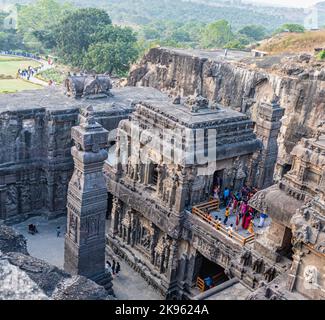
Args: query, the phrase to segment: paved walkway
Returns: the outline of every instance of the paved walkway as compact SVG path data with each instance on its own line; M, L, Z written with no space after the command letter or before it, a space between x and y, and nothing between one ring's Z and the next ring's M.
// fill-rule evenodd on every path
M64 260L64 235L66 231L66 217L62 217L58 219L48 221L48 220L42 217L33 217L25 221L13 226L15 230L24 235L27 241L28 252L33 256L46 261L60 268L63 268ZM126 263L114 255L115 260L120 262L121 268L121 272L118 277L114 276L113 283L113 289L118 300L162 300L163 298L159 293L155 291L153 287L149 286L147 282ZM28 225L32 223L35 224L39 232L38 234L32 235L28 233ZM62 235L57 239L56 232L57 225L61 227ZM112 262L111 256L106 258Z
M42 217L33 217L28 220L14 226L14 230L15 229L27 239L28 252L33 256L37 258L42 259L60 268L63 268L64 254L64 236L66 229L66 217L62 217L58 219L52 220L48 220ZM28 233L28 224L35 224L39 232L38 234L32 235ZM57 239L56 229L59 225L61 229L61 236Z
M254 224L254 230L255 232L259 231L263 232L262 231L269 227L271 223L271 219L269 218L266 219L263 228L259 228L258 226L260 218L255 218L253 222ZM214 217L217 217L222 219L222 225L225 218L225 212L226 208L224 207L219 210L221 211L213 211L209 213ZM227 223L227 227L233 224L234 231L235 229L236 222L236 218L235 214L231 214L233 215L230 215ZM251 235L248 231L248 230L243 229L241 224L242 220L241 221L239 227L238 233L242 236L247 237Z
M151 286L135 271L123 260L118 257L109 249L109 255L107 258L111 263L112 261L113 257L115 261L120 263L121 269L121 273L117 276L113 276L113 289L117 299L122 300L163 300L164 298Z
M42 65L41 69L36 73L36 75L41 72L54 68L54 64L50 65L47 60L42 59L38 59L40 60L34 58L22 55L6 54L6 53L2 51L0 54L4 56L15 57L22 58L28 60L32 60L38 62ZM20 78L20 79L39 85L44 86L48 86L48 82L42 80L37 78L38 77L31 76L28 81L26 78Z
M22 78L23 79L26 81L33 82L31 83L37 84L43 86L48 86L48 82L42 80L37 78L38 77L32 76L29 79L29 80ZM40 60L41 64L42 64L42 68L35 74L37 75L39 73L53 68L54 66L49 64L48 62L44 60Z

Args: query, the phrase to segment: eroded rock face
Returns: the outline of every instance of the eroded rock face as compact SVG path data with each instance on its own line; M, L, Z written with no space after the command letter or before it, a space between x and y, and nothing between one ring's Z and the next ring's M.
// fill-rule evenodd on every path
M20 235L11 228L4 225L0 225L0 251L3 253L14 252L18 252L23 254L28 255L27 249L27 245L26 240L24 236Z
M103 300L112 299L107 293L104 287L98 285L94 282L82 276L72 276L64 271L41 260L28 255L25 238L14 231L10 228L2 225L0 228L0 300Z
M270 100L275 93L279 97L280 106L285 108L285 115L282 121L283 125L278 139L279 149L278 164L283 166L286 164L291 165L292 161L290 154L294 147L303 136L311 137L318 122L325 115L325 83L324 79L325 65L315 61L309 56L302 55L295 57L274 56L257 59L242 56L238 52L238 58L226 60L216 53L195 51L177 50L172 50L161 48L153 48L131 72L128 81L128 85L137 86L150 86L175 95L185 96L199 94L211 100L215 100L225 106L230 106L248 114L255 122L258 114L257 108L265 98Z
M110 299L105 289L94 282L81 276L72 276L62 270L36 258L15 252L4 254L0 254L0 299L11 300L102 300Z

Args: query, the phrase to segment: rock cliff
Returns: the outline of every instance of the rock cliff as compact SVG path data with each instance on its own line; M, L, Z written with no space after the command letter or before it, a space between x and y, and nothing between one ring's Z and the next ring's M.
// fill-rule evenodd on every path
M282 126L278 141L279 147L278 166L276 170L278 175L282 174L283 169L291 165L291 160L290 152L302 137L311 137L320 119L325 117L325 64L316 61L309 55L289 55L270 56L262 58L252 58L249 53L237 52L229 52L227 58L222 51L176 50L162 48L152 48L131 71L128 80L128 86L150 86L171 94L185 96L193 94L200 94L209 99L215 100L227 107L231 107L247 114L256 122L257 112L260 102L267 100L271 100L275 93L280 99L280 104L285 110L285 114L282 120Z

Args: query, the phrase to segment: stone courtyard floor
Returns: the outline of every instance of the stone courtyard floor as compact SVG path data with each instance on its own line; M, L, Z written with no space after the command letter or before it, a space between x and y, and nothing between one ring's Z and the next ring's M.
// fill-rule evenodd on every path
M265 229L269 227L271 223L271 219L269 218L266 219L263 228L259 228L258 226L260 218L255 218L254 223L254 231L260 233L258 232L263 232ZM221 206L220 211L212 211L211 214L214 217L218 216L217 217L222 219L222 225L225 218L225 212L226 208ZM235 214L232 214L229 218L227 223L227 227L233 224L233 228L235 231L236 218ZM240 223L238 232L241 236L246 237L250 236L250 233L246 230L242 228L241 223Z
M48 220L42 217L33 217L28 220L13 226L16 231L25 236L27 240L27 248L30 255L43 260L62 269L64 261L64 235L66 231L66 217L62 217L54 220ZM157 292L138 274L126 263L117 257L114 256L115 260L120 262L121 268L120 276L113 276L113 289L118 300L161 300L164 298ZM28 224L35 224L39 232L35 236L28 233ZM57 239L56 229L59 225L61 228L61 236ZM112 261L111 257L107 257L108 261Z

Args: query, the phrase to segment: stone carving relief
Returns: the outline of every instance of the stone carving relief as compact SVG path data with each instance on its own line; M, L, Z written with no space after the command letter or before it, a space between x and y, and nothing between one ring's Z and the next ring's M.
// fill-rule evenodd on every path
M18 194L16 186L12 185L10 185L7 190L6 195L6 203L5 201L6 210L7 212L11 212L16 210L17 209L18 199Z
M199 95L195 96L190 96L186 99L184 104L189 108L190 112L195 113L202 109L207 109L209 106L209 100Z
M265 202L266 195L265 191L258 191L253 198L249 201L249 205L257 210L261 212L263 211L267 211L268 209L268 207L266 201Z
M66 95L71 97L78 98L84 97L85 98L94 98L111 96L110 90L112 89L112 84L109 75L87 75L73 76L69 75L64 84L65 85Z

